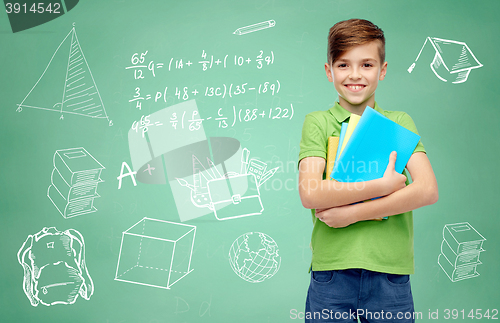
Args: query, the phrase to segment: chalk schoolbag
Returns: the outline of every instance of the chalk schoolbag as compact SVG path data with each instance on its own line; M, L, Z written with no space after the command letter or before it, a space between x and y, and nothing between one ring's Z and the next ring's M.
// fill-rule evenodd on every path
M33 235L29 235L17 254L19 263L24 267L24 273L23 288L25 293L32 305L36 306L40 303L47 306L58 304L73 304L77 299L79 295L88 301L94 290L94 285L86 267L85 258L85 248L83 236L78 231L71 229L61 232L54 227L46 228Z

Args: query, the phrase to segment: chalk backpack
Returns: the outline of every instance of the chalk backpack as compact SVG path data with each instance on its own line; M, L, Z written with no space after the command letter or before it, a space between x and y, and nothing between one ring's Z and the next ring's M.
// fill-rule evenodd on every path
M80 295L84 299L89 300L95 289L85 263L85 248L83 236L78 231L71 229L61 232L54 227L45 228L33 235L29 235L18 252L18 260L24 270L23 289L32 306L36 306L40 303L47 306L58 304L73 304Z

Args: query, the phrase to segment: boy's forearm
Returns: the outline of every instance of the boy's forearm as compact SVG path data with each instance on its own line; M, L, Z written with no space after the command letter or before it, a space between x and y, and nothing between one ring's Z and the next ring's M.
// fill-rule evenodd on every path
M307 178L299 178L299 190L304 207L311 209L335 207L354 203L385 195L387 189L383 178L364 182L345 183L328 180L322 180Z
M406 187L382 198L367 202L354 205L353 204L351 209L354 222L366 220L371 220L383 217L395 215L414 210L421 207L435 203L438 198L438 191L436 185L423 183L414 182Z

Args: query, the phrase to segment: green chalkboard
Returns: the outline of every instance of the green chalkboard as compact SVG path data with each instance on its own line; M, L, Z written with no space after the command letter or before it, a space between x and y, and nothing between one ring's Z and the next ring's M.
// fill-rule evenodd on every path
M415 274L410 279L419 321L469 320L498 318L499 261L498 162L500 155L500 111L497 106L499 65L493 62L500 50L498 37L500 1L300 1L296 0L228 1L82 1L48 2L31 12L33 2L4 2L6 10L0 13L1 108L0 113L1 158L0 321L5 322L274 322L301 321L309 281L311 214L299 201L297 161L302 124L306 113L331 107L337 95L324 73L327 31L337 21L352 18L369 19L385 30L388 74L377 90L377 102L385 110L404 110L414 119L439 183L440 200L436 204L414 211ZM477 256L446 264L453 256L443 243L457 238L465 230L475 234ZM60 5L60 13L53 13L56 3ZM460 257L463 244L454 250Z

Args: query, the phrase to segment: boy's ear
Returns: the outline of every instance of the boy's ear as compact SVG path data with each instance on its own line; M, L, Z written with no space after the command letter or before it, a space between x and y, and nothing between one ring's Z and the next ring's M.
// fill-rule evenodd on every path
M327 77L329 81L329 82L333 82L332 72L331 67L331 65L327 63L325 63L325 70Z
M383 62L385 63L383 64L380 72L379 79L381 81L385 78L387 70L387 64L388 66L387 62Z

